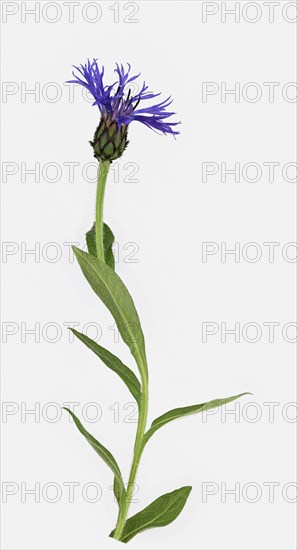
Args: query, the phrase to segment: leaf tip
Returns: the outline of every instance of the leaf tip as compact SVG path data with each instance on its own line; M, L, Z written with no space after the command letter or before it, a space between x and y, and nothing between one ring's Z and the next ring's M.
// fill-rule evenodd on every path
M81 254L82 251L77 247L74 245L72 245L72 249L76 257L80 254Z

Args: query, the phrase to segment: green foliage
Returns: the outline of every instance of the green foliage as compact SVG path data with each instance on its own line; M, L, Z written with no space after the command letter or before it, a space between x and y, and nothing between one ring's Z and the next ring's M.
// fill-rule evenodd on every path
M112 248L114 241L114 236L111 230L105 222L103 225L103 242L105 259L105 263L114 270L115 268L115 261L113 252ZM95 221L92 227L86 234L86 238L87 246L89 254L90 254L96 257L97 255L96 251L95 226Z
M124 499L126 494L122 477L119 467L117 463L112 454L87 431L74 413L70 409L63 407L72 417L76 426L80 432L85 438L98 455L102 458L112 471L114 475L116 480L115 484L117 494L115 494L118 502L120 502Z
M144 338L138 315L133 300L126 287L118 275L112 269L99 259L81 250L74 246L73 250L84 275L94 291L106 306L109 310L114 318L120 333L123 340L128 346L135 359L142 377L147 377L147 367Z
M126 385L137 402L139 404L141 396L141 386L139 381L133 372L127 366L122 363L122 361L106 349L87 336L74 329L70 329L77 338L81 341L91 350L104 362L106 366L117 374L122 380Z
M227 398L219 398L205 403L173 409L154 420L150 428L144 436L143 441L143 447L156 431L166 424L176 419L189 415L200 412L206 411L210 409L216 408L233 401L245 395L250 394L246 392L241 394Z
M185 505L192 488L189 486L185 486L173 491L173 492L165 494L158 498L145 508L127 520L120 540L125 543L129 541L138 534L150 528L166 526L175 520L181 512ZM112 537L114 534L114 530L110 535Z

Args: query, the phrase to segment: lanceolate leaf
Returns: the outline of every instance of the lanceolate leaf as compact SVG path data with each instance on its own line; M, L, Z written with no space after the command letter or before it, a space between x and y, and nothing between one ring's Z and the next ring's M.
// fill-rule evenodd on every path
M116 479L116 483L117 493L116 497L118 502L124 498L125 494L125 490L123 481L121 473L118 465L112 454L100 443L86 430L80 421L76 416L69 408L63 407L72 417L76 426L80 432L86 439L91 446L95 451L105 462L109 466L113 473Z
M99 357L105 364L109 368L117 374L121 378L128 388L139 405L141 395L141 387L139 381L135 375L127 366L122 363L120 359L91 339L87 336L81 333L76 330L71 328L70 329L77 338L81 341Z
M111 267L114 271L115 266L115 262L113 253L112 248L114 241L114 236L111 230L108 225L104 223L103 226L103 243L104 247L105 263ZM86 240L89 254L90 254L96 257L97 255L96 250L95 227L95 222L92 227L86 234Z
M150 428L146 433L144 437L143 445L145 445L152 435L160 428L169 422L178 418L188 415L196 413L205 411L209 409L216 408L233 401L245 395L250 395L249 391L241 394L227 398L220 399L216 399L209 402L204 403L175 409L171 410L154 420Z
M94 291L110 311L115 320L123 341L127 344L131 352L135 359L142 376L147 377L147 367L144 338L139 319L134 303L126 287L118 275L112 269L99 259L73 246L74 252L81 268L86 278Z
M145 530L155 527L162 527L167 525L174 521L181 512L185 505L192 488L189 485L178 489L170 493L165 494L157 499L144 509L127 520L121 539L122 542L126 543L139 533ZM114 531L109 535L113 537Z

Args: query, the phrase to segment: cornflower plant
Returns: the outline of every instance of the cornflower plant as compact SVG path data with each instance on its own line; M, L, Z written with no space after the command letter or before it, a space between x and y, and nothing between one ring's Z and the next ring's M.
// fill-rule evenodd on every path
M135 481L143 450L155 432L174 419L215 408L239 398L246 393L212 401L173 409L156 418L147 430L148 400L148 370L144 337L139 318L132 298L124 283L115 271L115 262L112 248L114 236L110 228L103 221L103 205L107 175L112 161L121 157L128 143L127 137L129 125L136 120L158 133L175 136L179 133L177 129L179 122L172 122L171 117L175 114L168 109L172 102L170 97L160 102L156 102L149 106L146 101L153 100L160 95L149 91L145 82L138 93L132 95L129 85L137 79L139 75L130 76L131 66L127 70L121 65L115 65L116 81L110 85L104 85L104 67L100 68L95 59L75 68L77 73L73 72L74 80L68 81L85 87L94 97L94 104L99 108L100 120L91 143L95 157L99 162L96 201L96 218L92 227L86 234L87 252L73 246L74 252L83 274L94 291L113 316L122 339L129 348L139 372L139 377L117 357L84 334L72 329L73 334L91 350L105 365L119 376L126 385L138 405L138 421L132 463L128 483L125 484L118 463L108 449L86 430L80 421L72 411L65 408L72 417L76 426L96 452L106 463L112 471L114 478L113 488L118 507L118 517L115 529L109 535L125 544L139 533L149 528L165 526L175 520L182 510L191 491L191 486L184 486L161 496L135 515L127 518Z

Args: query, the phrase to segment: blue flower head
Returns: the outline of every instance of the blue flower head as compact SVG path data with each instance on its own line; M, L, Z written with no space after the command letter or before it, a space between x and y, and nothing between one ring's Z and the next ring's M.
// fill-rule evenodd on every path
M100 68L96 59L78 67L74 67L79 74L73 72L74 80L67 81L70 83L79 84L87 89L95 99L93 105L97 105L101 114L100 123L95 133L94 139L91 143L96 157L103 160L113 160L121 155L128 143L127 139L128 125L134 121L140 122L155 131L175 136L180 133L174 128L180 123L167 120L176 113L166 110L172 102L170 97L158 103L140 108L142 102L156 98L160 93L155 94L149 91L147 86L144 82L139 92L132 96L129 84L137 79L141 74L130 76L131 67L129 63L127 71L122 65L116 64L115 72L118 78L112 85L104 85L103 79L104 75L104 67Z

